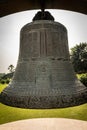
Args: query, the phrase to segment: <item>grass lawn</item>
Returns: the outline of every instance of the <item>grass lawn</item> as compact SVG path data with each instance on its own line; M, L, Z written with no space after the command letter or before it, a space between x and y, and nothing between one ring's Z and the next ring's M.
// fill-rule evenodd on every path
M59 118L59 117L63 118L67 118L76 119L83 120L87 121L87 104L82 105L74 107L59 109L41 109L43 110L39 109L25 109L15 108L4 105L0 103L0 124L3 124L9 122L20 120L26 119L37 118L50 118L48 117L53 118L51 117ZM0 83L0 92L7 86L5 85L1 85Z

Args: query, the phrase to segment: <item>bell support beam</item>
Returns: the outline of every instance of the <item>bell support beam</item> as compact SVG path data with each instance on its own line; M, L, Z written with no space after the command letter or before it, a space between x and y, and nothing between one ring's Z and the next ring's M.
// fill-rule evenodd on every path
M45 0L0 0L0 17L2 17L10 14L19 12L29 10L37 9L41 9L41 2ZM87 14L87 0L46 0L45 5L45 9L61 9L73 11L82 13Z

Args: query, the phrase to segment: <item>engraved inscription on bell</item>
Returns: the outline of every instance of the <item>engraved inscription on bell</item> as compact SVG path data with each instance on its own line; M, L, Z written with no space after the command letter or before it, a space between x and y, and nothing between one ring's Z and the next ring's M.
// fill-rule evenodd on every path
M36 72L36 87L39 89L50 89L50 77L51 75L49 69L50 69L48 63L46 63L42 61L41 61L37 67Z
M69 56L69 54L67 32L66 28L61 24L60 23L49 20L37 20L35 21L30 23L26 25L21 29L20 38L20 49L18 61L15 73L13 79L7 88L3 90L3 91L0 96L0 100L2 103L16 107L29 108L57 108L73 106L79 105L87 102L87 89L84 85L80 83L76 77L71 64Z

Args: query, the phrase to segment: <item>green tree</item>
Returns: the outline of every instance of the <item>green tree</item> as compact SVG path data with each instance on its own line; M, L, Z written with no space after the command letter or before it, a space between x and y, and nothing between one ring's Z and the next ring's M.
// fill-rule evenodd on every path
M71 61L75 70L75 72L80 73L82 73L87 72L87 43L79 43L81 44L74 46L76 47L71 48Z
M15 70L13 65L11 65L13 64L9 65L8 69L10 73L13 73Z

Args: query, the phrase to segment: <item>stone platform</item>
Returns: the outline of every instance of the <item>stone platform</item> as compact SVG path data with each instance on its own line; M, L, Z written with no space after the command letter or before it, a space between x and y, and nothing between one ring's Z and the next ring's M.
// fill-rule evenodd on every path
M1 125L0 126L0 130L87 130L87 123L86 121L76 120L71 119L59 118L40 118L38 119L31 119L18 121L14 122Z

